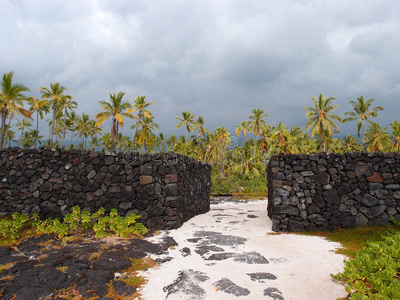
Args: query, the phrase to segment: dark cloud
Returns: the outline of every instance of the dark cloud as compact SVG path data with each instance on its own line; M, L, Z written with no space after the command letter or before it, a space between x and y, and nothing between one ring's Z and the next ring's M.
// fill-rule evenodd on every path
M99 109L97 101L108 100L110 92L125 91L127 102L142 94L155 103L152 108L162 131L167 134L184 133L175 129L177 117L184 109L203 116L209 129L226 125L233 135L236 125L247 119L252 108L262 108L270 115L266 120L272 124L282 121L290 127L296 124L304 127L306 120L303 108L312 104L310 97L319 93L336 98L340 115L352 108L347 102L361 96L377 99L375 104L386 107L379 120L387 125L396 119L400 89L399 79L400 61L398 51L400 44L400 4L394 0L382 2L370 1L254 1L177 1L129 1L125 0L107 1L56 1L36 0L12 1L0 0L1 72L15 71L15 80L31 87L33 95L38 96L37 87L58 81L67 86L79 105L78 113L89 113L92 118ZM343 132L353 133L354 129L352 124L341 126Z

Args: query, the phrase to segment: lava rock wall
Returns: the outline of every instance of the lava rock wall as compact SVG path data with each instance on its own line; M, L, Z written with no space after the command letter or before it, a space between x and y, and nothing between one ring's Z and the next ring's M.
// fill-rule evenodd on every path
M267 168L268 186L268 215L273 220L273 231L333 230L339 228L352 228L365 225L383 225L389 222L391 216L400 222L400 153L364 152L356 153L334 154L321 153L280 155L271 157Z
M121 215L127 215L131 213L141 214L141 221L150 229L171 229L180 227L184 222L196 215L209 211L210 203L211 166L184 156L173 153L157 154L119 153L114 156L92 151L51 149L44 148L36 149L7 148L0 151L0 213L8 213L17 212L31 214L38 212L41 218L60 217L71 212L72 207L79 206L84 209L94 212L103 206L108 213L112 208L116 208Z

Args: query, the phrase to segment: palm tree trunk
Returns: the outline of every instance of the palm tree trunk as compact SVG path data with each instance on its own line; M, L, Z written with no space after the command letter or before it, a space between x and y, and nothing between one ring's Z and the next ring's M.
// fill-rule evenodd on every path
M254 148L254 158L256 161L256 157L257 153L256 155L257 149L257 147L258 135L256 135L255 143Z
M4 106L2 113L2 120L1 135L0 144L1 148L4 148L5 140L5 133L6 119L7 109L7 105Z
M53 143L53 139L55 123L56 108L55 101L53 103L53 110L52 125L50 131L50 139L49 144L52 149Z
M135 127L135 131L133 137L132 152L135 152L136 148L136 138L138 129L139 119L138 117L138 120L135 125L136 129Z
M11 123L11 121L13 118L14 113L12 112L10 117L9 120L8 126L5 127L5 131L4 135L5 137L5 141L6 143L8 131L10 127ZM9 147L11 147L11 139L9 142Z
M244 154L244 137L243 135L242 142L242 149L241 153L242 151L241 155L242 153L241 158L241 175L243 175L243 170Z
M37 125L36 130L38 134L39 130L38 132L39 123L39 112L37 109ZM37 134L35 134L35 149L37 149Z
M365 125L364 120L362 121L363 129L362 140L361 151L363 151L364 147L365 130Z

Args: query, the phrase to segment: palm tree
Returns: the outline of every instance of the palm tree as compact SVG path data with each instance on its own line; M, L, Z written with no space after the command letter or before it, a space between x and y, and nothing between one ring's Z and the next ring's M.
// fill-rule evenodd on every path
M143 145L146 152L148 146L154 144L156 140L156 136L153 131L158 131L159 127L159 125L153 121L153 117L149 118L145 117L143 117L138 125L140 129L137 129L137 134L136 138L139 145ZM136 124L131 127L133 128Z
M178 142L178 140L175 134L173 134L166 140L167 146L167 151L171 150L174 151L175 147Z
M116 148L118 148L120 152L123 151L129 151L132 147L132 142L129 137L130 136L124 135L121 133L119 133L118 141L116 144Z
M369 126L366 132L365 136L367 140L367 147L368 151L382 151L386 150L387 147L390 142L391 136L387 131L387 127L382 128L379 123L371 122L370 122Z
M279 122L277 126L273 128L273 133L271 136L272 143L273 142L277 142L278 144L278 153L282 152L281 151L281 147L283 146L284 147L284 151L286 154L286 149L289 142L290 136L290 134L286 127L286 125Z
M70 145L72 145L73 141L74 133L77 129L76 127L79 116L76 115L75 111L72 111L68 113L68 120L67 118L68 130L69 130L71 134L70 139Z
M238 138L242 133L242 140L241 163L241 170L240 174L242 175L243 174L242 170L243 172L244 153L244 149L245 137L247 134L247 132L250 132L249 123L245 121L242 122L242 123L236 126L236 130L235 131Z
M365 120L370 122L369 118L376 118L378 115L378 111L384 111L383 107L379 106L370 109L372 103L375 99L370 99L365 101L362 95L357 100L357 102L353 101L348 102L353 105L353 111L346 112L344 115L348 117L343 120L343 122L355 121L358 120L356 128L357 133L360 138L360 131L362 127L362 129L361 151L364 146L365 128Z
M90 120L89 115L82 113L82 116L79 118L78 119L76 123L76 129L78 132L79 137L83 138L82 139L82 144L85 150L86 148L86 140L91 134L91 128L93 125L94 121Z
M190 113L190 111L185 111L183 112L182 113L182 118L179 117L175 117L180 121L176 126L176 128L181 128L179 127L185 126L186 131L185 140L185 144L187 140L187 135L188 133L193 131L194 119L195 115Z
M11 142L18 142L15 139L15 132L9 129L9 125L6 125L6 141L8 141L8 147L11 147Z
M22 147L27 148L34 146L35 142L39 139L43 137L39 135L37 130L31 129L27 131L26 131L21 135L20 140Z
M287 147L287 151L290 153L301 153L302 151L302 147L306 138L307 138L307 135L299 126L295 125L290 129L289 134L290 136L289 141Z
M38 99L33 97L29 97L27 100L30 105L29 111L32 113L36 113L36 130L38 133L39 129L39 118L43 120L44 114L42 113L48 113L49 111L49 104L48 100ZM34 144L35 150L37 147L37 139L38 135L37 134L33 137L35 138Z
M360 151L360 146L357 140L354 136L349 135L342 137L342 141L343 151L346 152L355 152Z
M69 117L69 112L73 112L74 109L77 108L77 102L69 99L66 99L64 98L58 103L59 109L60 114L64 116L64 126L62 141L62 147L65 138L67 129L71 128L72 122L71 124L71 120L67 121L67 117Z
M136 125L133 127L136 128L133 136L133 140L132 151L135 151L135 147L136 143L135 144L137 132L139 128L139 123L142 119L143 117L147 118L151 118L152 114L152 111L145 109L152 104L154 103L152 102L146 102L145 100L145 96L138 96L134 101L133 108L127 110L128 113L131 113L137 111L136 121Z
M164 151L165 146L167 138L166 140L166 138L163 133L159 133L159 134L156 138L156 144L157 148L161 151Z
M42 94L41 99L46 99L50 101L51 103L51 107L53 112L52 123L51 123L49 143L50 147L53 147L53 138L54 132L56 125L56 120L57 104L63 103L64 101L71 100L73 96L69 95L65 95L64 93L66 92L67 88L58 82L54 83L50 83L50 87L42 86L38 91Z
M397 119L394 122L390 124L390 125L392 129L392 144L391 151L394 152L399 152L400 148L400 124Z
M198 116L197 120L195 121L193 131L198 130L198 135L201 136L201 135L204 136L208 133L208 131L204 126L204 118L202 116Z
M263 119L268 116L262 109L253 109L251 110L252 114L248 118L250 119L249 124L250 129L256 137L255 142L254 153L254 157L256 157L257 141L259 136L262 132L262 128L266 125L265 121Z
M224 159L224 155L227 148L230 143L230 139L231 135L228 131L226 127L220 127L216 129L214 133L215 139L219 145L219 149L220 165L220 171L222 175L224 171L224 169L223 171Z
M13 84L12 80L14 74L12 71L4 74L2 79L1 86L0 96L1 118L1 127L0 148L4 147L6 136L6 123L7 117L11 112L10 121L14 111L18 112L26 118L31 118L31 113L22 107L24 98L25 100L26 98L23 93L31 90L20 83Z
M109 132L108 132L104 134L103 134L101 138L99 140L99 144L100 146L104 146L104 148L103 150L107 151L111 149L113 143L111 139L111 136Z
M20 144L20 142L24 133L24 131L26 128L31 126L33 124L25 119L24 119L21 121L18 120L16 125L18 126L17 129L17 130L21 131L20 138L18 142L18 147Z
M323 95L319 93L317 101L314 97L311 97L314 103L315 107L307 107L303 110L308 111L306 115L308 121L306 125L306 129L307 131L311 129L310 135L313 136L317 133L319 135L320 145L320 152L323 147L323 140L324 130L327 130L328 135L332 136L332 129L338 131L339 131L338 126L334 122L334 120L341 122L341 118L338 116L331 113L331 112L339 107L338 105L332 105L332 101L336 98L329 98L323 97Z
M110 102L103 101L99 101L100 105L104 111L96 114L96 126L100 126L102 124L110 117L112 117L111 134L111 138L112 144L111 151L114 151L115 147L115 143L118 139L118 132L119 126L123 127L124 121L124 117L132 118L132 114L126 111L132 106L127 102L121 100L125 94L124 92L119 92L118 95L110 93Z

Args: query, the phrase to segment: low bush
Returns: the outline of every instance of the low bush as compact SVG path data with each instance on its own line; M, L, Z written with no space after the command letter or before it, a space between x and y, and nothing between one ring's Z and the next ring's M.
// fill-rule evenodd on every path
M375 242L368 242L367 245L357 252L355 258L346 261L344 272L331 276L335 279L342 281L346 283L346 290L349 294L348 298L356 300L361 299L400 299L400 233L391 234L383 237L381 241Z
M71 214L66 215L63 222L56 218L49 218L44 221L40 221L37 213L30 217L26 214L13 213L12 218L3 218L0 222L0 236L4 238L10 238L14 241L21 237L22 232L28 228L35 232L42 234L55 234L60 239L74 232L78 231L86 233L92 230L97 238L102 238L109 235L117 235L121 237L127 237L130 235L141 235L147 233L147 228L141 223L136 222L140 215L131 214L126 217L119 216L116 209L112 209L109 215L104 215L106 211L102 207L95 213L91 214L87 211L82 211L78 206L74 206Z
M213 172L211 180L212 181L211 188L211 193L215 195L222 194L228 194L243 193L248 195L255 194L263 195L267 195L267 179L265 175L260 176L258 177L250 178L246 176L234 175L221 176L221 174L217 172Z

